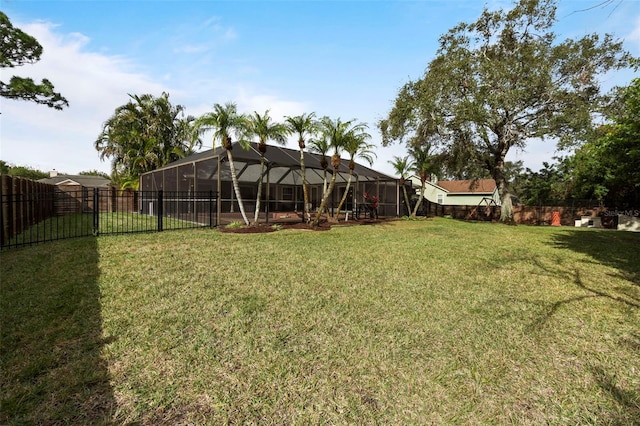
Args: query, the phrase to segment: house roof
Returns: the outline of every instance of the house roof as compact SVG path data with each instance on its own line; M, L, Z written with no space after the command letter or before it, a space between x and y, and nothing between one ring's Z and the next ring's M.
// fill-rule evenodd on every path
M66 175L60 174L54 177L39 179L38 182L55 185L80 185L84 187L106 187L111 185L111 181L108 179L101 176L79 175Z
M272 181L284 184L299 184L300 178L290 171L300 170L300 151L296 149L285 148L279 146L269 145L265 155L265 160L272 173ZM256 143L251 142L248 150L243 149L237 142L232 145L233 158L237 170L243 170L239 173L238 180L248 182L256 182L260 172L260 154ZM181 159L148 173L152 173L212 158L219 156L223 161L227 161L226 149L220 147L197 153ZM323 173L321 165L322 156L314 153L304 152L304 156L307 182L311 184L323 183ZM363 165L356 163L353 174L363 181L395 181L396 178L381 173ZM348 160L344 158L338 171L338 181L344 181L349 173ZM332 172L329 153L327 160L329 161L328 174Z
M480 179L476 180L467 180L445 181L438 181L437 185L444 189L451 194L467 194L471 193L476 194L483 193L490 194L494 192L496 188L496 183L494 179Z

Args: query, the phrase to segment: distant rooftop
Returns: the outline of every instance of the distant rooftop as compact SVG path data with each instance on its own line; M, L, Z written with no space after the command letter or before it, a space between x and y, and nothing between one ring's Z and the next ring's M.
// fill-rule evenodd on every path
M437 185L451 193L493 193L496 188L496 183L494 179L480 179L478 180L472 180L438 181Z
M90 188L101 187L107 187L111 185L111 181L108 179L101 176L81 175L73 175L59 174L52 172L52 177L40 179L37 181L54 185L67 184L71 185L75 184Z

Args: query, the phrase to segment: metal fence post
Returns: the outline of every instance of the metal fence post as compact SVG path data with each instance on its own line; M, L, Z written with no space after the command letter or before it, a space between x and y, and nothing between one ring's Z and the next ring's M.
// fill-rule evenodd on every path
M157 205L158 203L157 212L158 221L157 224L157 230L159 231L163 231L163 191L158 189L157 194Z
M99 190L97 187L93 189L93 234L97 236L99 233Z

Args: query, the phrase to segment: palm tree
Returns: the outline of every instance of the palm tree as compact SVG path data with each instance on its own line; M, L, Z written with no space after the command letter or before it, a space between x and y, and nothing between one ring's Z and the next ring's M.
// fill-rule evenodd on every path
M210 130L214 130L213 140L215 146L215 139L221 140L221 145L225 148L229 165L234 190L239 207L245 224L249 225L241 195L237 176L232 154L232 142L231 133L234 133L240 144L244 149L249 149L249 144L243 137L247 129L247 120L246 116L237 112L237 107L235 103L228 102L223 106L217 103L213 106L213 111L204 114L197 119L195 123L195 127L201 133Z
M341 163L340 153L346 144L348 140L356 134L363 132L367 125L361 124L353 124L355 120L343 122L339 119L333 120L325 116L320 123L320 128L324 138L328 141L329 147L334 150L331 160L333 171L332 177L328 187L324 192L320 206L312 224L315 226L319 226L320 217L326 206L329 197L333 190Z
M361 158L367 161L371 166L376 156L372 150L376 146L365 142L372 136L363 130L367 128L366 124L360 124L354 126L348 134L346 140L345 138L343 149L350 155L349 166L349 176L345 190L345 191L338 205L334 218L337 220L340 211L348 195L348 192L350 187L355 166L355 157Z
M265 158L265 154L267 150L267 146L266 142L270 139L282 145L286 144L286 137L289 132L288 127L280 123L273 122L269 114L269 109L262 115L256 112L248 118L248 135L258 137L258 148L261 157L260 162L260 172L258 182L256 205L254 215L254 223L258 223L260 208L260 204L264 171Z
M409 155L403 157L394 156L392 161L388 161L394 168L396 174L400 176L400 185L402 186L403 190L404 199L407 211L408 216L411 212L411 208L409 199L405 184L409 173L414 167L413 161L411 160Z
M316 113L310 113L293 117L289 116L285 117L286 125L291 133L294 133L298 135L298 143L300 151L300 164L302 179L304 206L304 220L308 222L310 220L308 191L306 177L305 163L304 159L305 139L306 134L310 136L314 134L317 128L317 123L314 119Z
M413 160L413 165L412 169L421 181L421 189L419 198L411 214L411 217L415 218L418 210L423 200L426 187L426 183L430 176L438 171L438 164L437 166L438 157L431 154L432 144L427 142L419 145L417 144L412 145L409 149L409 154Z
M184 115L184 106L170 104L168 93L163 93L159 98L149 94L137 95L129 95L130 99L128 103L116 108L114 115L105 122L101 133L95 143L95 147L100 153L100 159L112 158L112 175L123 183L132 187L137 187L139 174L155 169L192 153L195 147L201 144L193 129L194 117Z
M326 134L320 133L319 137L310 140L309 147L311 151L320 154L321 158L320 160L320 164L323 170L323 195L327 188L327 171L329 163L327 156L330 149L330 144Z

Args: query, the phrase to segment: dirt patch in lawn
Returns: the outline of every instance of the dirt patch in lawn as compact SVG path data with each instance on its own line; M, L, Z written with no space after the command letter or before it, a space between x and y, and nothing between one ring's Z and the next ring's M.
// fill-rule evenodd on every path
M247 226L235 227L229 227L223 226L219 227L219 232L230 233L250 234L257 233L263 233L274 232L279 230L294 229L317 231L329 231L332 227L345 226L372 225L384 223L396 220L395 218L389 219L369 219L342 221L341 222L321 221L318 226L313 226L308 223L299 222L293 223L276 223L266 224L262 223Z

